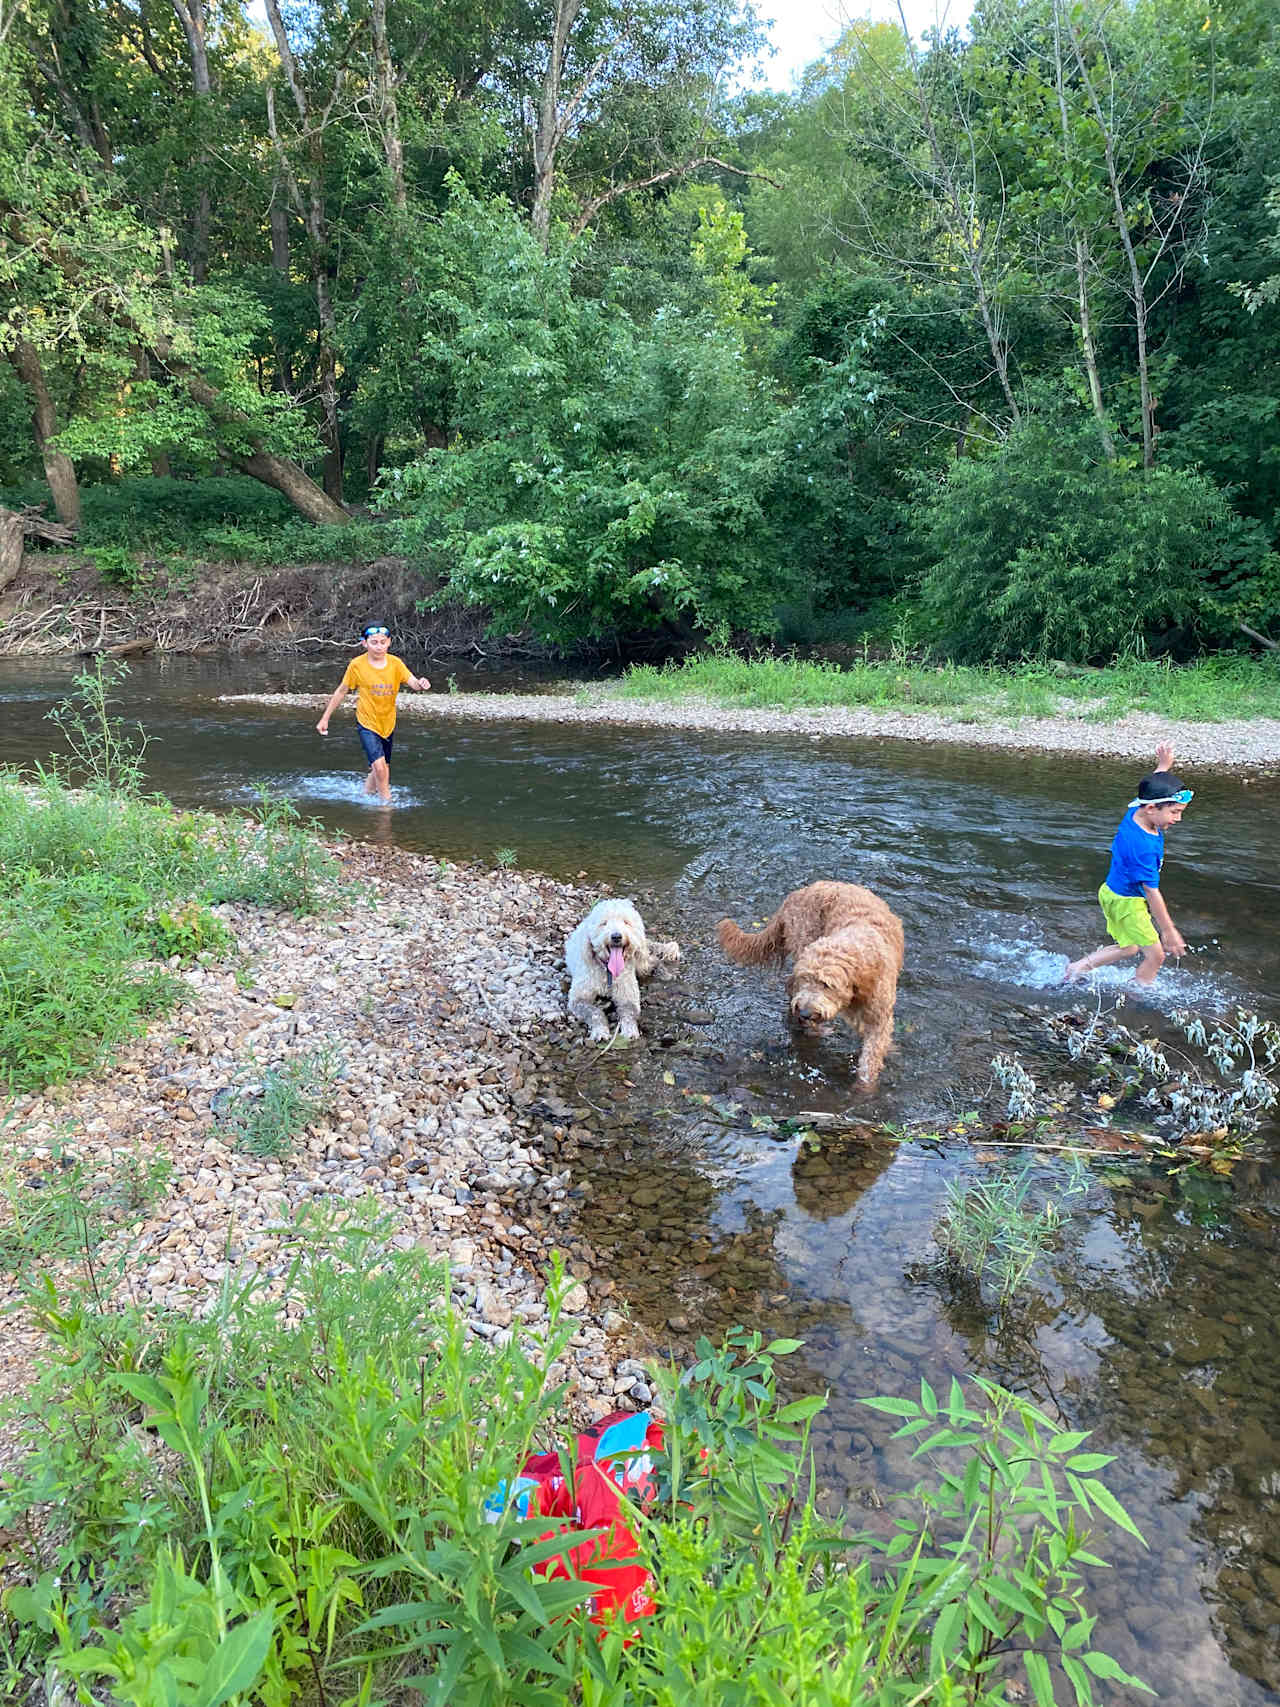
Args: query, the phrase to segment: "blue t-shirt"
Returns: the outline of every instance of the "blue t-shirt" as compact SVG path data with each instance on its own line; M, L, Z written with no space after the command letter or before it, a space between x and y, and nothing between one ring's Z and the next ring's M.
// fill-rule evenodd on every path
M1162 832L1147 832L1134 822L1135 807L1127 813L1114 836L1111 849L1111 864L1105 881L1108 887L1119 896L1130 897L1143 895L1143 885L1158 889L1164 854L1164 837Z

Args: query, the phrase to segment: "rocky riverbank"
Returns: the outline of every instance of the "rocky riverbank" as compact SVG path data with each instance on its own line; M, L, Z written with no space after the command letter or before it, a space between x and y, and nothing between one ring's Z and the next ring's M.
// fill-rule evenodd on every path
M215 909L236 939L242 963L184 970L185 1002L94 1078L12 1103L0 1142L6 1172L16 1183L51 1185L77 1161L103 1199L162 1162L172 1170L162 1194L125 1236L96 1256L100 1286L118 1271L115 1296L145 1306L201 1313L230 1275L275 1286L287 1267L290 1223L304 1204L323 1204L338 1214L368 1201L394 1218L396 1244L422 1247L449 1265L454 1300L474 1336L494 1341L546 1320L544 1285L551 1249L562 1251L573 1283L564 1307L579 1323L563 1373L575 1413L590 1418L652 1397L610 1277L598 1272L594 1252L573 1227L582 1192L562 1160L575 1149L575 1109L549 1091L574 1053L589 1047L564 1016L563 939L592 898L542 876L452 866L392 850L338 843L348 901L336 913L302 918L235 905ZM238 1144L232 1110L245 1110L274 1072L299 1061L324 1062L335 1076L324 1104L286 1155L253 1155ZM31 1335L11 1342L8 1386L37 1349Z
M594 685L572 693L519 694L439 693L400 697L400 715L449 720L477 719L625 725L814 737L899 740L1149 760L1159 739L1173 742L1179 765L1205 764L1220 769L1264 770L1280 764L1280 720L1259 718L1216 723L1180 722L1146 713L1132 713L1108 723L1089 722L1086 707L1053 717L982 721L934 712L911 712L865 708L772 709L720 705L697 697L666 701L624 699L606 685ZM326 696L309 694L223 695L224 703L243 702L321 710Z

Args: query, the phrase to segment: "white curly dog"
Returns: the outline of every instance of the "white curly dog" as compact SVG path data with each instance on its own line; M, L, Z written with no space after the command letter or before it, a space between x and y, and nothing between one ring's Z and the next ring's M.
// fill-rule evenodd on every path
M591 1039L604 1040L611 1035L604 1011L606 1002L613 1001L622 1038L637 1038L640 1003L639 980L657 972L662 978L676 975L669 969L681 960L681 950L675 941L649 944L641 915L630 900L606 899L597 903L566 940L565 955L571 981L568 999L568 1013L586 1024Z

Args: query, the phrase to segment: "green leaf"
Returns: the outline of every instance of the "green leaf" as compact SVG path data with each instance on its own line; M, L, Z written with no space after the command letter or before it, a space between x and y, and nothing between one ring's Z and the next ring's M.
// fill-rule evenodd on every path
M956 1649L956 1642L964 1623L964 1603L953 1602L943 1609L935 1624L930 1645L930 1658L931 1670L934 1675L940 1675L947 1670L946 1662Z
M966 1597L966 1603L977 1622L1000 1640L1006 1633L1006 1626L997 1619L977 1587L971 1587Z
M1128 1673L1109 1655L1100 1651L1089 1651L1082 1655L1083 1662L1094 1675L1101 1678L1119 1682L1131 1687L1135 1687L1149 1694L1155 1693L1146 1683Z
M801 1348L804 1342L796 1339L780 1338L769 1343L764 1349L764 1355L777 1356L789 1355Z
M981 1585L991 1598L1035 1620L1041 1620L1044 1614L1020 1589L1006 1578L994 1574L982 1579Z
M920 1383L920 1402L922 1408L929 1417L936 1417L938 1413L938 1400L932 1388L922 1376Z
M274 1617L270 1611L263 1611L232 1628L212 1656L199 1683L192 1707L220 1707L233 1695L249 1690L257 1681L266 1658L274 1628Z
M1082 1483L1094 1504L1120 1527L1146 1545L1145 1539L1122 1505L1104 1484L1094 1479L1087 1479Z
M825 1395L810 1395L792 1402L782 1408L776 1413L778 1421L789 1424L806 1420L826 1407L827 1400Z
M1063 1670L1074 1690L1077 1707L1092 1707L1093 1694L1088 1672L1076 1657L1069 1655L1062 1655Z
M1088 1438L1088 1431L1071 1431L1055 1435L1047 1442L1046 1450L1056 1456L1073 1451Z
M861 1399L857 1402L885 1414L901 1417L914 1418L919 1415L919 1406L909 1400L883 1396Z
M1023 1656L1024 1665L1037 1707L1056 1707L1049 1666L1044 1656L1036 1652L1028 1651Z
M1066 1466L1069 1470L1079 1473L1083 1473L1103 1468L1114 1461L1115 1455L1099 1453L1085 1453L1072 1456L1066 1460Z

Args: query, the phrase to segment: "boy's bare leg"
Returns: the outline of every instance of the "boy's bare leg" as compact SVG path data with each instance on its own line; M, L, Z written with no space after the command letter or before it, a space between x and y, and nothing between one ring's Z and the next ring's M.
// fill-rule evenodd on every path
M377 779L371 766L364 783L364 793L370 795L376 791L377 785Z
M389 802L391 797L389 778L389 765L385 758L376 759L371 768L371 774L375 780L378 794L380 799L385 802Z
M1134 980L1136 984L1147 987L1153 984L1166 956L1166 952L1160 943L1143 947L1140 952L1141 956Z
M1135 946L1123 946L1111 944L1101 946L1090 954L1068 964L1063 976L1063 983L1070 983L1086 973L1105 965L1118 963L1144 951Z

